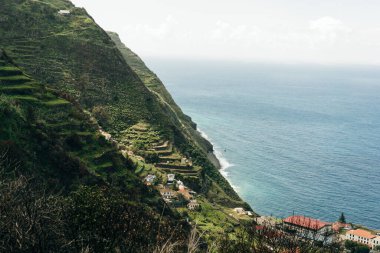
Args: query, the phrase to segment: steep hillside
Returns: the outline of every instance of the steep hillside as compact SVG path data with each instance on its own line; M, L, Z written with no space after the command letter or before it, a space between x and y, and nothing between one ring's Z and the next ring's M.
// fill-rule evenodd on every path
M177 179L199 194L198 201L203 205L202 211L189 214L184 210L173 205L173 213L180 213L183 218L189 218L203 224L204 229L220 232L226 229L232 230L240 221L229 216L232 207L251 208L240 198L208 158L213 147L197 133L195 124L181 111L156 75L147 68L140 58L124 46L115 34L108 34L97 25L84 9L77 8L65 0L2 0L0 11L0 47L9 56L3 56L3 75L1 79L1 107L3 119L10 119L1 121L0 141L14 147L14 158L24 160L31 173L57 181L63 187L69 188L74 184L92 183L111 184L125 192L134 200L159 208L160 202L157 192L141 183L146 176L153 173L161 184L166 184L169 174L174 174Z
M24 73L3 50L0 50L0 189L1 193L0 242L0 251L9 252L79 252L78 248L85 247L87 243L92 252L113 252L114 248L129 244L127 252L142 252L149 248L153 250L158 245L169 238L170 234L158 237L160 230L174 230L181 232L176 240L183 239L187 233L186 224L179 216L164 207L164 203L157 192L145 186L133 171L137 168L132 161L123 157L116 144L106 140L102 134L96 121L76 104L60 97L60 92L40 83ZM49 206L50 202L54 202L55 207ZM132 224L128 216L134 217ZM15 230L15 222L19 224Z
M122 54L127 63L143 82L150 91L157 96L157 97L163 104L166 108L168 113L172 118L173 121L179 126L180 126L184 133L198 145L204 152L208 153L212 153L213 149L212 145L208 141L201 137L198 131L196 131L196 125L189 116L185 115L180 108L175 102L172 97L156 74L153 73L145 64L140 57L123 44L119 37L117 33L112 32L108 32L109 36L115 43L118 48ZM219 163L214 165L219 166Z
M80 107L59 96L60 92L40 83L22 72L4 52L0 49L0 133L1 151L5 151L15 159L21 162L21 170L36 177L42 177L56 186L69 189L76 184L108 184L110 178L123 178L121 187L133 196L140 197L145 189L133 172L134 165L120 154L115 146L104 138L99 131L99 126L90 116L82 111Z

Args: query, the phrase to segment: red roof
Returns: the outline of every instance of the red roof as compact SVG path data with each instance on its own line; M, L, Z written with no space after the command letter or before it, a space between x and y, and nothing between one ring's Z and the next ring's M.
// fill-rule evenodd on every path
M321 221L319 220L303 216L291 216L283 220L286 223L309 229L318 230L328 225L332 225L330 223Z
M333 230L338 232L341 228L351 228L351 225L346 223L345 223L336 222L332 224L332 228Z
M358 230L351 230L346 233L349 234L350 234L362 237L369 239L372 239L376 237L376 236L371 233L371 232L361 229L356 229Z

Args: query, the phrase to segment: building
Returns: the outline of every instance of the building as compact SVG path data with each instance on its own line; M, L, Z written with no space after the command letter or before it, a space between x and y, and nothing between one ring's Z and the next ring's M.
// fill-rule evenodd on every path
M370 247L371 248L373 248L377 246L380 246L380 237L375 235L370 232L366 230L361 229L357 229L355 230L349 230L346 234L346 240L354 241L359 243L364 244Z
M199 204L196 200L191 200L188 204L187 206L189 210L195 210L199 209L200 205Z
M284 229L290 232L294 232L300 237L325 243L331 243L333 239L333 234L332 227L331 223L326 222L315 219L308 217L294 215L296 216L291 216L283 220L284 225Z
M173 174L168 174L167 177L168 180L167 181L168 184L172 184L173 183L175 179L175 175Z
M238 214L245 214L245 210L243 208L239 207L235 208L234 207L234 211Z
M380 236L379 235L377 236L373 239L372 240L372 247L373 249L378 246L380 247Z
M59 10L58 14L59 13L61 15L69 15L70 14L70 10Z
M161 188L159 189L161 196L165 199L171 199L177 196L177 193L171 189L164 187L165 188Z
M340 222L336 222L332 224L332 227L333 231L338 233L341 229L347 230L351 230L352 228L351 224L343 223Z
M144 180L145 184L148 185L152 185L153 183L156 178L156 177L157 176L153 175L150 174L146 176Z

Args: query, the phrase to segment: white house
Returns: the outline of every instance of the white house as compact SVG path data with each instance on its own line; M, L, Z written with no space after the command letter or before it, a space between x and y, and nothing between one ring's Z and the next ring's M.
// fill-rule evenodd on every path
M376 236L371 233L368 231L361 229L357 229L355 230L349 230L346 234L346 240L354 241L359 243L367 245L372 248L374 242L379 242L376 240Z
M188 204L187 206L189 210L194 210L198 209L200 205L199 204L196 200L191 200Z
M168 174L167 176L168 180L168 184L172 184L175 179L175 174Z
M174 191L168 188L163 188L159 190L161 191L160 192L163 198L166 199L171 199L175 197L176 197L177 193Z
M235 208L234 207L234 211L239 214L245 214L245 210L243 208L239 207Z
M60 10L57 12L61 15L69 15L71 13L70 10Z
M146 183L146 184L150 184L149 185L153 183L156 178L156 177L157 176L153 175L150 174L146 176L144 180Z
M372 245L373 249L377 246L379 246L380 248L380 236L376 236L376 237L372 239Z

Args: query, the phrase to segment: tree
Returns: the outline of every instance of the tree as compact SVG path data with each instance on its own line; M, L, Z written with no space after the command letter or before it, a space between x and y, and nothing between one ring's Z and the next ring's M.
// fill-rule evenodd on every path
M342 223L346 223L346 219L344 213L342 212L338 220L338 222Z
M370 251L369 247L368 247L364 245L360 245L361 246L357 246L355 249L354 253L369 253Z
M352 241L346 240L345 243L345 247L349 252L354 253L369 253L370 251L369 247Z

